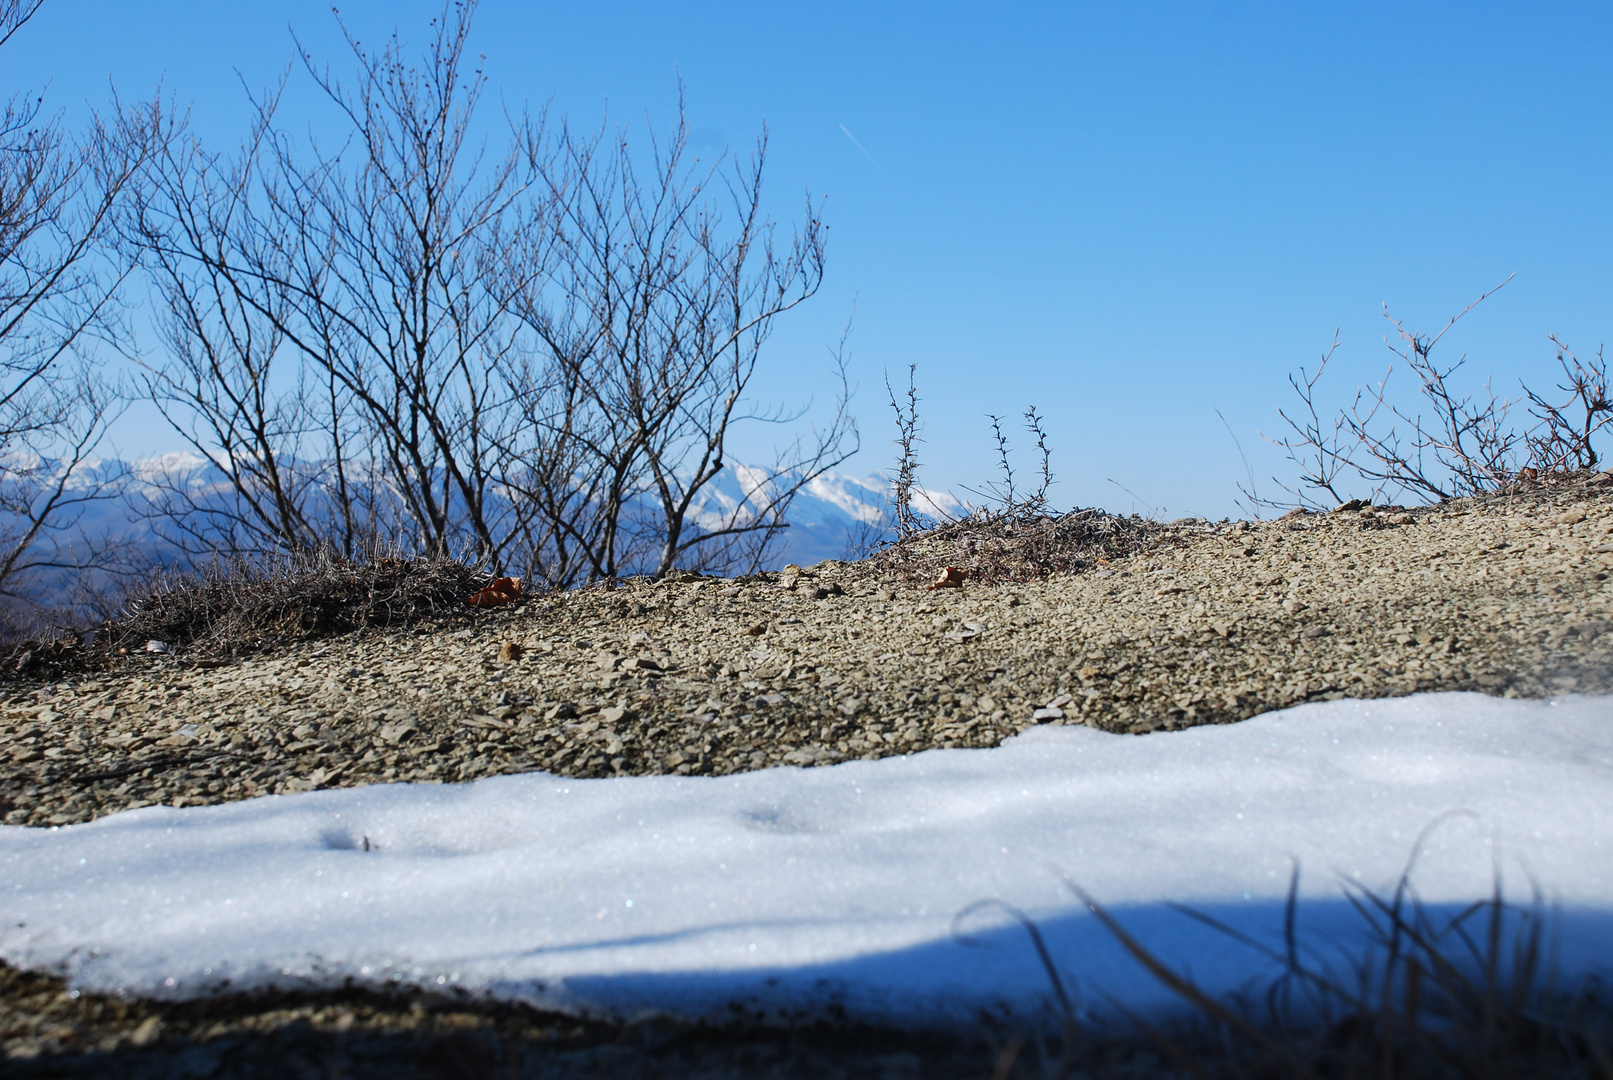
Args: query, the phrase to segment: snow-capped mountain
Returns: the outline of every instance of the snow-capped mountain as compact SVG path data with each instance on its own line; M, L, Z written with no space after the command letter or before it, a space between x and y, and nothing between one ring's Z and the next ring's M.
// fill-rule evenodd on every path
M227 476L213 461L193 452L179 452L127 462L110 459L83 462L68 480L68 492L83 495L109 483L119 491L115 497L83 501L58 519L64 526L47 542L75 552L114 543L130 563L179 567L198 561L164 538L172 534L173 522L163 523L155 512L167 494L183 491L196 505L226 505L234 496ZM788 526L770 548L764 568L859 557L887 534L890 523L890 481L882 474L855 475L829 472L808 481L790 504L786 516ZM770 481L766 470L740 464L727 466L703 491L692 521L711 529L769 504L768 487L792 481L788 476ZM938 516L960 513L965 506L948 493L920 490L914 499L919 509ZM65 587L73 571L49 570L36 574L29 592L55 596Z

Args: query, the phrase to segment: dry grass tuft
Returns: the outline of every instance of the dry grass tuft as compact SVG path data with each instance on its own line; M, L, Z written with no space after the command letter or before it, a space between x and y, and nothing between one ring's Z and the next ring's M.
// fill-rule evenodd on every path
M871 553L866 566L880 576L893 575L911 584L929 584L947 566L966 570L969 581L987 584L1026 582L1056 574L1076 573L1178 540L1182 530L1143 518L1114 515L1100 509L1084 509L1061 514L1017 515L978 513L906 535Z
M12 645L0 663L0 675L39 674L101 666L122 656L154 650L203 658L251 652L303 638L343 633L363 627L393 625L434 616L467 612L466 599L488 584L492 576L483 569L450 558L407 558L385 555L359 560L323 552L279 557L271 561L218 563L199 573L173 574L125 596L122 614L89 631L63 626Z
M1595 977L1566 985L1550 960L1546 907L1538 891L1526 905L1505 900L1498 880L1492 896L1452 912L1420 903L1410 884L1411 866L1388 897L1346 882L1347 897L1368 928L1369 953L1345 971L1317 960L1296 936L1298 868L1290 884L1282 945L1272 947L1191 908L1181 912L1272 960L1280 973L1258 994L1225 999L1214 997L1131 936L1115 917L1072 882L1065 881L1133 959L1175 994L1189 1010L1186 1020L1163 1022L1125 1013L1131 1029L1122 1033L1083 1025L1034 922L1022 913L1010 911L1026 928L1046 970L1062 1017L1061 1033L1051 1040L1023 1033L1000 1051L993 1079L1091 1076L1119 1058L1134 1059L1145 1046L1159 1055L1145 1074L1224 1080L1247 1077L1322 1080L1613 1078L1613 994Z

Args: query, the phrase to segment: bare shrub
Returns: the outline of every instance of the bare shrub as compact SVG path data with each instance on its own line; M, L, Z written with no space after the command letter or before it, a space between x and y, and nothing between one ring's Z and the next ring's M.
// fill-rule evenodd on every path
M1347 496L1339 492L1340 474L1352 467L1350 429L1346 413L1335 414L1327 421L1320 419L1315 400L1315 389L1340 344L1337 330L1332 343L1323 354L1313 373L1302 367L1287 377L1302 406L1292 414L1279 408L1279 414L1290 429L1290 434L1271 441L1285 450L1289 460L1300 468L1299 487L1291 487L1279 480L1273 479L1289 496L1289 500L1264 499L1256 492L1252 478L1248 487L1239 485L1240 492L1251 506L1285 508L1293 506L1312 508L1345 503ZM1324 493L1331 502L1321 503L1310 492ZM1373 490L1372 499L1376 500L1381 491L1381 485Z
M493 285L496 251L542 225L533 195L533 149L542 142L541 125L518 116L502 154L487 156L470 133L485 78L466 62L469 4L438 18L423 66L412 64L395 38L373 52L348 35L356 76L342 81L298 47L302 66L347 126L349 136L332 151L277 128L280 87L261 97L250 136L234 160L207 153L174 118L170 151L147 174L148 188L125 230L153 270L164 302L168 355L155 366L146 384L177 432L227 472L236 498L224 513L177 490L168 522L203 547L217 539L240 551L298 551L329 544L348 551L372 539L375 525L355 502L354 463L378 479L395 502L407 549L436 558L463 548L497 561L507 554L500 505L489 497L503 461L491 436L508 418L509 393L499 375L519 336L510 298Z
M160 151L136 188L122 222L123 240L142 261L160 302L154 320L164 351L144 364L143 389L176 434L223 475L228 491L193 483L191 476L154 474L143 479L154 491L146 511L159 536L196 561L250 557L271 551L306 552L329 546L351 555L378 538L374 513L362 496L383 483L353 401L331 370L304 364L292 332L298 283L268 208L285 197L266 145L272 138L273 102L262 106L244 150L236 160L208 153L159 100L141 109L149 125L165 129ZM330 272L322 255L317 266L300 265L316 278Z
M1487 381L1476 395L1456 390L1455 378L1467 358L1444 364L1433 357L1436 346L1462 318L1508 282L1503 282L1452 317L1437 334L1416 333L1384 311L1396 334L1386 342L1416 379L1418 395L1428 412L1413 411L1394 400L1389 389L1393 368L1375 386L1358 389L1352 404L1324 420L1316 402L1316 388L1339 345L1337 334L1313 373L1302 368L1288 379L1301 405L1296 411L1279 410L1289 433L1272 440L1300 470L1296 486L1274 479L1287 499L1263 499L1239 485L1252 504L1276 508L1337 506L1359 496L1342 489L1344 477L1351 474L1368 485L1365 500L1375 502L1408 496L1426 502L1494 494L1523 483L1592 468L1601 460L1591 442L1613 421L1603 358L1583 362L1552 336L1564 380L1557 386L1568 398L1552 401L1523 384L1521 400L1501 397ZM1521 427L1514 419L1514 406L1526 399L1534 422Z
M1600 347L1593 361L1581 361L1553 334L1550 339L1557 348L1557 358L1565 378L1556 388L1570 396L1559 406L1525 387L1531 414L1539 421L1535 430L1526 436L1530 465L1538 473L1568 473L1597 467L1601 460L1592 443L1592 437L1613 423L1613 400L1609 399L1606 362Z
M907 390L903 399L899 401L887 374L885 381L890 404L895 414L898 435L896 443L900 451L892 491L894 522L897 538L902 539L922 531L927 525L913 507L919 465L916 448L921 440L917 407L918 399L915 380L916 364L910 364Z
M10 602L12 613L43 586L60 595L81 580L115 574L124 567L116 537L93 542L75 531L88 507L119 494L123 477L116 469L92 467L94 455L124 404L123 390L105 375L99 352L121 347L129 338L117 297L129 267L111 256L105 243L114 212L151 148L151 132L136 125L94 123L82 138L73 138L43 108L43 100L18 94L0 103L0 597ZM7 45L42 4L37 0L0 0L0 46Z
M735 505L717 508L709 489L727 463L727 443L737 423L779 424L800 419L801 412L750 409L747 392L776 319L812 297L822 285L825 231L817 208L808 197L802 223L783 245L762 210L762 183L767 150L765 127L748 158L724 153L705 166L689 157L687 123L680 104L676 127L664 141L651 133L646 161L639 161L625 132L562 133L556 154L540 158L535 166L554 213L553 232L531 238L543 251L515 249L505 272L534 343L521 354L520 401L529 447L504 446L514 462L506 477L531 519L530 559L542 577L553 582L615 578L637 564L658 578L676 568L753 568L783 527L786 508L803 486L856 451L856 430L849 415L843 338L834 358L841 393L825 427L781 450L772 466L741 477L744 490Z
M1010 461L1008 440L1002 429L1002 417L988 414L996 449L1002 480L988 485L983 491L969 490L987 500L973 509L974 516L984 519L1001 520L1035 519L1046 515L1049 508L1047 493L1053 482L1050 464L1051 453L1041 418L1033 405L1023 414L1027 430L1034 436L1040 459L1038 488L1029 494L1021 494L1015 487L1015 472Z
M1418 392L1431 407L1435 420L1425 425L1421 415L1411 415L1386 401L1387 375L1368 396L1364 409L1359 395L1345 422L1365 456L1356 458L1356 468L1364 478L1429 499L1441 500L1491 491L1513 479L1517 466L1514 451L1520 436L1506 423L1513 402L1497 396L1486 381L1481 399L1460 395L1452 387L1452 377L1465 363L1465 356L1443 367L1432 358L1433 350L1454 325L1497 290L1491 289L1450 319L1444 328L1432 336L1410 332L1385 309L1384 316L1394 326L1401 345L1390 344L1418 380ZM1404 443L1394 426L1379 436L1372 423L1384 410L1411 430Z
M691 159L682 107L671 135L638 154L623 131L551 131L544 115L512 114L496 150L471 137L486 78L465 53L473 3L445 5L423 60L414 64L396 37L374 51L347 35L356 74L340 80L299 46L301 64L350 134L333 152L278 127L279 87L261 97L249 139L233 159L207 153L170 115L169 143L124 231L159 281L169 353L148 372L147 387L177 432L227 474L229 499L176 487L155 508L169 535L191 551L292 552L330 546L350 554L383 538L425 557L460 552L555 587L683 567L753 567L781 528L793 495L856 448L843 363L836 409L822 430L783 449L772 467L749 474L735 506L713 494L737 423L796 421L802 413L750 408L750 385L775 319L815 294L823 277L823 223L809 199L803 223L785 243L761 211L766 131L747 160L725 153L705 166Z
M926 498L917 483L919 430L918 397L914 382L915 366L910 365L907 393L900 399L885 380L897 426L898 464L891 486L895 536L882 544L865 543L869 574L895 576L905 582L929 584L948 566L965 572L969 579L983 583L1025 582L1056 574L1081 572L1113 559L1124 558L1169 540L1174 534L1156 521L1110 514L1100 509L1053 510L1048 495L1054 479L1044 421L1033 405L1023 415L1026 428L1033 437L1038 453L1037 487L1027 493L1018 486L1001 417L988 414L1002 479L972 493L982 499L955 516L937 512L934 498ZM929 504L930 513L920 512L914 505L920 498Z

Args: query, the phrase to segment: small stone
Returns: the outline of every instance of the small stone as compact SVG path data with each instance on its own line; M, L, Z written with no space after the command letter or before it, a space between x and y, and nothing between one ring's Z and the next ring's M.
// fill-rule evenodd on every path
M163 1029L162 1021L157 1016L151 1016L142 1022L134 1031L129 1038L136 1047L145 1047L157 1041Z
M609 725L613 725L633 718L633 711L624 706L619 705L606 708L600 711L599 716L601 723Z
M523 657L525 650L521 644L514 642L506 642L501 647L499 653L499 659L505 662L518 661Z
M1331 635L1331 631L1328 628L1320 626L1311 626L1304 629L1300 635L1303 640L1310 640Z
M1037 709L1033 714L1033 718L1036 722L1041 723L1063 719L1065 715L1063 709L1049 706Z
M159 654L169 654L173 652L173 644L161 640L153 639L147 641L145 649L148 653Z
M413 722L403 721L405 722L383 725L379 730L377 734L384 742L395 745L404 741L419 731Z
M746 635L755 637L763 635L766 631L765 624L758 623L752 625L745 631Z
M865 704L860 698L849 698L839 702L836 706L837 711L847 717L854 717L864 710Z

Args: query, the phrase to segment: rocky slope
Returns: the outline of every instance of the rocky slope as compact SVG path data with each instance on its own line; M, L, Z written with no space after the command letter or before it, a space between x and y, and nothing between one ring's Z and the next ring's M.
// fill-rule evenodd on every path
M1259 523L1179 523L1158 533L1139 554L1033 583L923 590L872 564L835 563L741 581L694 577L542 597L402 630L369 630L206 666L180 656L134 655L113 671L7 686L0 714L0 817L9 824L62 825L149 803L185 805L384 781L449 782L536 768L574 776L731 771L908 753L934 747L989 746L1033 723L1081 723L1130 734L1234 720L1307 700L1458 690L1525 696L1608 691L1613 627L1613 475L1601 474L1570 487L1412 512L1346 511Z

